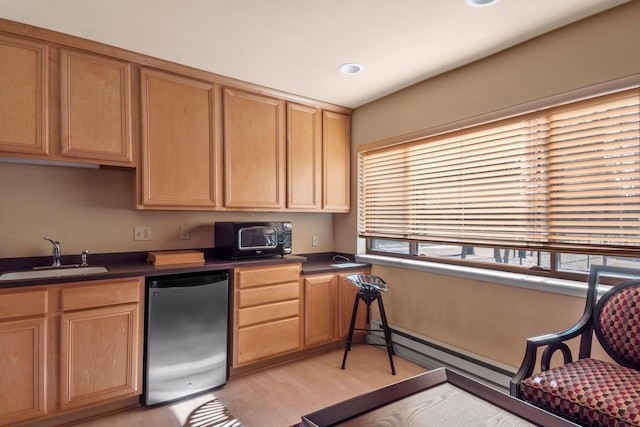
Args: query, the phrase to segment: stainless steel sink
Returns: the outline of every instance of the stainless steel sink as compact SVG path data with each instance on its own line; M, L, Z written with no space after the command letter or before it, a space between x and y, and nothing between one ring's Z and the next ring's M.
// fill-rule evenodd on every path
M87 266L85 267L68 267L40 269L7 272L0 275L0 281L19 280L25 279L48 278L53 278L73 276L78 276L105 273L109 270L103 266Z
M344 262L346 263L342 263L330 264L331 267L338 268L351 268L365 266L366 264L354 262Z

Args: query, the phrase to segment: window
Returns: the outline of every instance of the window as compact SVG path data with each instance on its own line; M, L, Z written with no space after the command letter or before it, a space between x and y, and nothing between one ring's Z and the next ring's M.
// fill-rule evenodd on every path
M547 270L556 268L568 270L594 262L614 261L634 263L640 249L640 92L637 87L477 126L382 147L361 147L359 154L359 235L368 239L368 248L372 251L395 253L400 256L433 257Z

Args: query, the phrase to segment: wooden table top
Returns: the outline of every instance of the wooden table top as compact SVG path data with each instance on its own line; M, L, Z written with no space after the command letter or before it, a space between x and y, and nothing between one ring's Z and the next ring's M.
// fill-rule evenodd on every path
M445 368L440 368L339 403L302 417L302 426L314 427L337 426L345 427L366 426L414 426L418 427L433 426L511 426L515 427L541 425L546 427L577 426L572 423L499 391Z

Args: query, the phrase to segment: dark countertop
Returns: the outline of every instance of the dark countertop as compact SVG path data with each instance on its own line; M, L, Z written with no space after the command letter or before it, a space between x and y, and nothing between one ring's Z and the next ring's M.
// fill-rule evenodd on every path
M349 254L330 252L331 253L309 254L303 254L306 260L302 265L302 274L305 275L327 273L332 273L344 271L350 271L357 269L369 268L371 264L354 261L356 256ZM343 267L336 267L336 265L343 265Z
M147 252L103 254L89 254L89 266L106 266L109 272L97 274L4 281L0 281L0 289L48 284L69 283L81 281L113 279L127 277L145 277L205 271L224 270L229 270L240 267L285 264L290 263L302 263L302 275L324 273L365 268L371 265L362 263L346 268L334 267L330 264L347 264L345 260L333 257L340 256L346 257L350 263L355 263L353 255L329 253L298 255L289 255L282 257L259 258L247 260L232 260L216 257L211 249L201 249L205 254L205 264L185 264L161 266L155 266L147 262ZM29 270L36 266L45 266L50 264L52 257L28 257L24 258L8 258L0 259L0 273L11 271ZM73 264L78 262L78 256L67 255L62 257L62 264Z

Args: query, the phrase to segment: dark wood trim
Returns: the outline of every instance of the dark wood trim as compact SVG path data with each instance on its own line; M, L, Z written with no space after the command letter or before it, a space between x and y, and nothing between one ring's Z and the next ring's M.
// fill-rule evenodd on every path
M302 426L315 427L333 426L365 413L441 384L448 383L492 404L506 411L531 422L548 427L573 426L577 425L482 384L446 368L440 368L368 393L364 394L302 417Z

